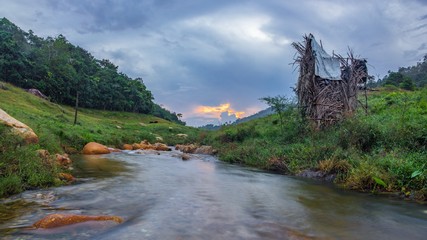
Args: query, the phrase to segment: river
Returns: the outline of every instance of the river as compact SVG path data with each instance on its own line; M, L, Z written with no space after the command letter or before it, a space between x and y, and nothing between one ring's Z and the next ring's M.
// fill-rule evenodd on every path
M97 156L74 156L75 175L79 180L72 185L49 189L28 191L0 202L0 239L7 239L265 239L427 239L427 206L400 200L346 191L327 184L299 178L268 173L249 168L224 163L211 156L193 155L191 160L183 161L178 157L179 153L174 151L157 154L131 151ZM125 219L124 223L118 224L111 222L89 222L48 230L34 230L29 228L33 223L51 213L83 214L90 215L118 215Z

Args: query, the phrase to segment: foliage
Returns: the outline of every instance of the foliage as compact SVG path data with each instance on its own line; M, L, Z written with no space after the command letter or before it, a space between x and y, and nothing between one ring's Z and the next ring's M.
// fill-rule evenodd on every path
M378 84L381 85L393 85L401 88L407 90L414 90L415 87L423 87L427 85L427 53L422 61L418 62L415 66L405 67L400 67L397 72L391 72L381 80Z
M348 188L364 191L397 191L424 199L427 186L427 124L427 87L410 92L395 88L382 88L368 94L369 110L368 116L362 109L358 110L353 118L349 118L334 126L320 130L309 127L300 117L296 110L288 110L283 126L279 126L280 116L276 114L236 125L226 126L217 131L208 132L206 143L214 145L219 151L219 156L221 160L258 167L268 170L273 170L285 173L296 174L306 169L316 169L328 174L337 174L335 181L341 183Z
M118 67L107 59L97 60L90 53L78 46L74 46L62 35L55 37L42 38L35 35L31 30L27 33L22 30L5 18L0 20L0 80L9 82L23 88L36 88L49 97L52 102L74 106L78 94L80 107L106 110L152 114L168 120L183 124L174 113L170 112L154 103L152 93L146 87L142 79L138 78L133 79L118 71Z
M42 161L38 156L36 152L37 146L31 146L25 145L21 142L22 140L12 135L9 128L0 125L0 133L2 137L0 141L0 197L1 197L17 193L23 190L38 187L45 187L53 185L55 182L54 177L56 174L56 168L48 163Z
M4 90L0 89L0 108L4 110L12 116L31 127L39 137L40 140L39 145L50 152L62 152L65 147L66 149L73 148L79 150L88 142L94 141L114 147L120 147L125 143L130 143L139 142L145 139L151 142L155 142L157 137L162 137L165 143L170 144L195 142L199 135L200 130L173 123L169 121L150 115L136 113L107 111L90 109L80 109L77 125L73 125L74 115L74 110L72 107L60 105L42 99L4 82L4 84L9 90ZM176 138L178 133L184 133L189 136L186 138Z
M263 101L271 107L279 116L280 121L280 125L282 129L283 132L284 130L284 122L285 114L287 111L291 111L294 107L295 105L291 99L285 96L277 95L279 96L271 97L264 97L259 100Z
M139 142L145 139L153 143L157 141L155 137L161 137L165 143L170 145L190 143L203 141L206 136L199 130L174 123L149 115L134 113L106 111L87 109L80 109L78 124L73 125L74 108L56 104L37 97L7 83L0 82L4 88L0 88L0 107L12 116L31 127L39 137L39 143L35 145L23 145L22 140L11 135L9 129L0 123L0 197L18 193L27 189L51 186L57 183L55 179L58 169L54 166L42 161L36 154L36 149L47 149L51 154L64 152L75 153L80 151L86 143L93 141L119 148L125 143L132 143ZM177 137L180 133L186 134L187 138Z

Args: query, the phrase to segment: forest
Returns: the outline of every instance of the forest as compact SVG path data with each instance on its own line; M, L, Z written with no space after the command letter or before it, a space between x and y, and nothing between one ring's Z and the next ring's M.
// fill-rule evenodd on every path
M56 103L74 106L77 98L80 107L104 110L150 114L185 125L177 116L153 102L154 98L152 94L146 87L142 78L132 78L123 73L118 71L118 67L108 59L98 60L86 50L69 42L64 35L44 38L35 35L32 30L25 32L7 19L3 17L0 21L0 75L0 81L8 82L25 89L37 89L47 96L49 100Z

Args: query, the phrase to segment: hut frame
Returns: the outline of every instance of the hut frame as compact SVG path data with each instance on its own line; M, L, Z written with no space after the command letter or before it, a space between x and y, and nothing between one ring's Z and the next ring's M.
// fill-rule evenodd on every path
M297 55L294 64L299 64L299 77L295 91L297 96L299 108L303 117L313 122L318 129L326 127L354 114L359 103L367 113L366 81L368 77L365 59L356 59L350 49L347 58L342 57L341 55L333 54L332 58L340 63L340 70L341 74L340 79L333 79L333 80L316 75L316 59L312 44L315 40L312 34L304 35L304 42L292 43L293 47L297 50ZM360 89L364 89L365 98L363 103L358 100L358 93Z

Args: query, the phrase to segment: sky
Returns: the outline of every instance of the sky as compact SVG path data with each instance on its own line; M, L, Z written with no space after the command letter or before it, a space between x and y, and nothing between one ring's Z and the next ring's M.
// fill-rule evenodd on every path
M399 67L415 65L427 52L427 0L355 0L234 0L48 0L0 0L0 17L6 17L25 31L33 30L36 35L43 37L63 35L73 44L85 49L98 59L110 59L124 73L133 78L141 77L155 98L155 102L176 113L181 113L188 126L223 123L253 114L268 107L258 98L281 95L292 97L299 70L293 64L296 51L290 43L300 42L305 34L311 33L321 42L326 51L346 55L350 47L357 56L368 59L368 74L381 78L390 70L397 71Z

